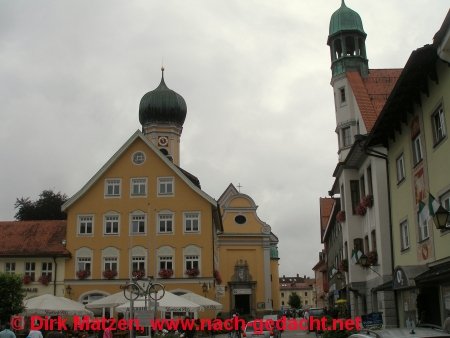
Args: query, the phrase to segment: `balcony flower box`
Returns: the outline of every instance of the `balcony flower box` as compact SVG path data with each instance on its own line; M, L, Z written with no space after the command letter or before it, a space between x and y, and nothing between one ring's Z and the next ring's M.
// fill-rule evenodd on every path
M340 211L336 214L336 220L341 223L345 221L346 219L345 211L342 210Z
M138 280L142 280L140 279L144 278L145 274L145 270L141 269L143 270L134 270L132 273L132 277Z
M348 259L343 259L340 263L339 269L342 271L347 272L348 272L348 267L349 269L348 263Z
M31 283L33 281L30 275L24 275L22 280L23 282L23 284L27 285Z
M378 261L378 256L377 251L370 251L367 255L368 260L367 258L368 263L370 266L377 265Z
M47 286L50 282L50 277L47 275L43 275L39 277L39 281L42 285Z
M193 269L187 269L185 272L185 274L192 278L198 276L200 272L199 269L195 268L191 268Z
M361 215L359 216L364 216L366 214L367 210L367 209L361 202L356 208L356 214Z
M161 269L158 274L161 278L166 279L171 278L173 275L173 270L171 269Z
M80 270L76 272L76 276L80 279L85 279L89 277L90 275L90 271L88 270Z
M373 195L365 195L367 196L363 197L360 204L363 206L367 208L371 208L372 207L374 202L373 197Z
M110 280L115 278L117 276L117 272L116 270L112 270L108 269L103 271L103 277Z
M218 270L214 270L213 275L214 279L215 277L215 281L219 286L222 282L222 279L219 271Z

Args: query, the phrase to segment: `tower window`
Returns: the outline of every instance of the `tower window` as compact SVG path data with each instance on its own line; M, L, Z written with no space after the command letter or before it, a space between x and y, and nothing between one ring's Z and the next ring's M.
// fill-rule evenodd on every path
M354 38L349 36L350 37L346 37L345 41L346 49L346 55L348 56L352 56L356 54L355 42Z
M340 97L340 101L341 105L345 104L346 102L346 98L345 87L343 87L339 89Z
M346 128L342 128L342 143L343 147L347 147L351 146L351 131L350 127L344 127Z

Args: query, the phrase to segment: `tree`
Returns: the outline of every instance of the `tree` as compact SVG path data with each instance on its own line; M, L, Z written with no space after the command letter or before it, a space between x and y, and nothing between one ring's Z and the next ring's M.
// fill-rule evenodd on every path
M68 199L66 195L61 193L62 192L55 193L51 190L45 190L39 195L39 199L35 201L31 201L29 197L25 198L16 198L15 209L18 209L15 215L16 219L21 221L28 220L53 220L66 219L67 215L61 211L62 204Z
M289 295L288 305L292 308L297 309L301 308L301 299L299 295L298 296L296 292L294 292Z
M23 300L25 296L25 291L23 288L23 284L21 276L3 273L0 273L0 322L2 323L9 322L10 318L12 315L21 313L24 309L23 304Z

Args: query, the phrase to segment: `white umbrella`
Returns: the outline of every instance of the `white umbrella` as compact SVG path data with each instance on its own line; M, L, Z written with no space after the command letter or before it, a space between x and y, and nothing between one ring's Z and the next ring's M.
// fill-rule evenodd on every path
M176 295L168 291L165 291L164 296L157 301L157 310L161 311L170 312L191 312L198 311L202 307L198 304ZM141 297L134 301L134 309L145 309L145 299ZM117 312L125 312L130 309L130 302L117 306L116 309ZM154 302L148 297L147 299L147 303L150 309L154 306ZM162 291L158 291L157 298L161 296Z
M204 309L220 310L224 309L223 308L222 304L210 299L194 293L189 292L181 295L179 296L181 297L198 304Z
M24 301L25 310L23 312L24 315L33 315L64 316L64 315L69 316L78 315L82 316L84 315L93 316L92 311L85 309L84 305L82 304L64 297L60 297L54 296L50 294L46 294L28 299Z
M94 309L105 308L109 308L124 304L125 303L129 300L125 298L124 293L123 291L116 293L96 300L90 303L86 304L86 308Z

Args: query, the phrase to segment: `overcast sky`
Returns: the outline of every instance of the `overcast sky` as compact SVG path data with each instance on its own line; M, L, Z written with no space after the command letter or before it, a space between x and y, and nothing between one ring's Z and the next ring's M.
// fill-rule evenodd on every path
M337 145L330 66L329 48L326 44L330 17L340 6L340 0L241 0L56 1L0 1L0 220L12 220L15 214L14 203L18 196L35 198L45 189L60 191L70 196L77 192L140 126L138 118L138 109L141 96L158 86L161 77L160 66L164 62L166 84L185 98L188 110L181 141L181 165L200 179L204 192L217 199L230 183L242 185L241 191L251 196L259 206L258 214L279 237L280 274L313 276L312 269L321 248L319 232L319 197L325 197L333 182L332 173L337 162ZM444 0L347 0L346 4L361 15L367 36L366 45L370 68L402 68L413 50L431 42L433 35L439 29L448 10L448 2Z

